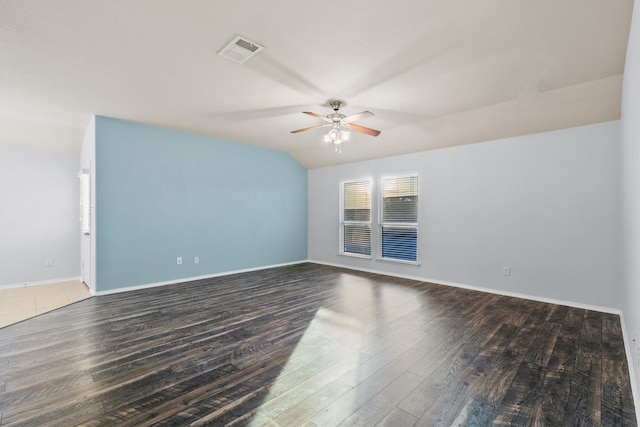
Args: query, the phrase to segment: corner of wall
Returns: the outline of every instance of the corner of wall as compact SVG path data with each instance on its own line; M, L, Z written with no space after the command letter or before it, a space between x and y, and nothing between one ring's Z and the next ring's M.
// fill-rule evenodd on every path
M622 94L620 152L620 283L623 329L631 379L634 387L636 414L640 421L640 348L634 338L636 333L640 334L640 266L638 262L640 255L640 87L640 0L635 0L634 4L624 72Z

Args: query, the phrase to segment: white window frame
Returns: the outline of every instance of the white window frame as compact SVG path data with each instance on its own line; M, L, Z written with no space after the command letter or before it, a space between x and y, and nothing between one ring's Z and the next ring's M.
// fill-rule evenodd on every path
M382 261L415 265L419 265L419 211L420 189L420 181L418 172L407 173L392 175L386 175L380 178L379 192L378 197L378 255L377 260ZM416 178L416 205L415 203L416 215L415 222L406 222L408 221L396 222L384 221L384 195L387 181L400 179L405 178ZM416 241L415 248L415 260L411 259L393 258L384 256L384 227L389 228L415 230Z
M372 233L372 218L373 212L372 208L373 182L371 178L362 178L360 179L353 179L342 181L340 183L340 209L339 246L338 254L343 255L371 259L372 257L373 244ZM350 184L356 184L358 183L366 184L368 187L368 193L369 203L368 207L369 211L369 221L345 219L345 185ZM365 254L356 252L350 252L345 250L345 228L351 226L366 227L369 232L369 253Z

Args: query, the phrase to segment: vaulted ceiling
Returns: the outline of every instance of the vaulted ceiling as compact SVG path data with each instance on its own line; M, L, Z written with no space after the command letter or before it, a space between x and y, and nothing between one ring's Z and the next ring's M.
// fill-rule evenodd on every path
M406 0L394 2L383 0L1 0L0 5L0 142L79 151L83 130L94 113L284 151L309 168L446 147L619 119L623 71L633 0ZM320 121L301 112L332 113L327 102L334 97L347 102L341 111L347 115L370 109L376 116L357 123L383 131L377 138L354 133L339 155L322 141L323 129L291 135L290 130L316 125ZM242 65L216 54L238 34L264 46L262 51Z

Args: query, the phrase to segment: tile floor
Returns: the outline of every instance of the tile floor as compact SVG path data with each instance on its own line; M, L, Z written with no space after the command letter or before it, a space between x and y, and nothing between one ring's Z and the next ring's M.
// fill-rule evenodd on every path
M83 283L79 281L67 281L42 285L26 286L11 288L0 289L0 328L52 310L89 297L91 296L88 287Z

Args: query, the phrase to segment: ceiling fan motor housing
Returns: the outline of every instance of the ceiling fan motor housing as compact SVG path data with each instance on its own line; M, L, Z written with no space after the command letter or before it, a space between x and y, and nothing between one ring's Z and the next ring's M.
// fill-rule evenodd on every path
M337 113L337 112L344 104L344 102L340 100L331 100L330 99L329 104L333 110Z

